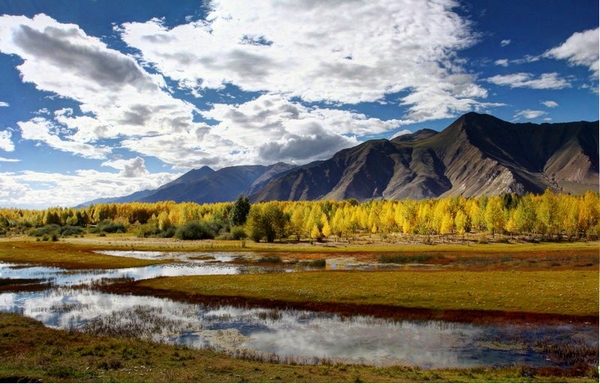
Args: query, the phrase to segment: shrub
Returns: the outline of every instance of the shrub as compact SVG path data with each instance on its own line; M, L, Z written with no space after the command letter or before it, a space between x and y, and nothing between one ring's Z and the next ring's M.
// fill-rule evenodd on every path
M85 233L84 229L80 227L74 226L65 226L61 228L60 229L60 235L64 237L81 235Z
M215 237L215 233L205 222L197 221L193 221L182 226L178 228L175 233L175 237L181 240L191 240L214 239Z
M310 267L319 268L324 268L326 265L326 260L324 259L316 259L318 260L311 261L309 264Z
M55 224L51 224L40 228L37 228L29 232L29 236L38 237L42 237L46 236L47 237L52 234L57 232L60 231L60 226Z
M238 227L232 227L230 233L232 241L233 240L242 240L247 238L248 237L243 227Z
M90 231L93 233L100 233L104 232L109 233L116 233L118 232L126 234L127 230L124 224L119 222L115 222L111 220L102 220L95 228Z
M424 263L433 259L439 258L443 258L445 256L438 254L429 254L411 255L395 254L393 255L381 255L379 258L379 263L392 263L396 264L419 263Z
M281 263L282 261L282 259L280 257L276 256L267 256L265 257L261 257L258 261L258 263L263 263L274 264Z

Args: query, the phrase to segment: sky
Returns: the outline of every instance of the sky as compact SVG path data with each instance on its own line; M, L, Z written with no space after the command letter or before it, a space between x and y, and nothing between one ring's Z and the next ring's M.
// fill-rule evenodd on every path
M206 165L216 170L227 166L284 162L298 165L329 158L339 150L373 139L393 137L426 128L442 130L466 112L488 113L507 121L542 123L598 120L599 32L598 0L338 0L213 0L0 0L0 207L35 209L74 206L97 198L124 196L140 190L157 188L189 171Z

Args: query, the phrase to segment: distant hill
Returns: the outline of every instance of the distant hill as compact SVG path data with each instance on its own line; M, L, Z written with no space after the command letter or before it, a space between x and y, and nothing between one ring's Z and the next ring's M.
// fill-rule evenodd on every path
M598 122L582 122L551 124L513 124L488 115L470 113L461 117L441 132L424 130L390 140L373 140L339 152L330 159L317 164L292 171L273 179L259 191L251 196L252 201L269 200L364 199L381 198L391 199L414 198L428 198L442 196L461 196L495 195L507 192L523 193L528 192L540 193L549 188L559 192L580 193L587 189L598 190Z
M94 202L153 202L167 200L207 203L233 201L241 194L249 195L252 202L278 200L356 199L360 200L373 199L434 198L432 197L495 195L507 192L523 193L527 192L540 193L549 188L557 192L581 193L587 190L598 191L599 163L599 121L546 124L513 124L485 114L469 113L462 116L441 132L425 129L389 140L372 140L336 153L332 158L298 167L282 163L267 166L253 165L228 167L215 171L207 167L193 170L155 190L138 192L121 198L95 200Z
M232 166L215 171L208 167L192 170L172 181L154 190L146 190L122 197L117 198L99 199L82 204L81 206L87 206L91 204L106 203L120 203L137 201L142 202L174 201L178 203L182 202L211 203L233 201L241 194L249 195L253 190L257 190L275 176L276 176L296 167L282 162L268 166L255 165L243 166Z

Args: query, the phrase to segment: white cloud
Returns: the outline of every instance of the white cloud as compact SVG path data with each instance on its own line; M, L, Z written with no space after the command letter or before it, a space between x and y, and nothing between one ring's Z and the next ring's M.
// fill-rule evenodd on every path
M531 119L535 119L548 113L544 112L546 111L532 110L526 109L528 110L524 110L517 112L514 116L514 118L518 119L519 118Z
M165 89L164 79L159 75L149 74L132 58L118 51L108 48L100 39L88 35L76 25L60 23L45 15L38 15L31 19L21 16L0 16L0 51L7 54L14 54L23 58L23 63L17 67L24 82L32 83L38 89L54 93L61 97L76 100L79 104L80 112L67 109L56 111L45 111L46 117L37 117L19 124L25 139L43 141L55 148L86 157L103 158L111 152L111 148L96 146L96 142L103 139L144 136L170 133L194 128L193 115L195 107L184 101L173 98Z
M9 107L9 103L0 101L0 107Z
M566 80L559 77L558 73L547 73L541 74L539 78L535 78L534 74L528 73L518 73L506 75L498 75L484 79L486 81L497 85L508 86L512 88L550 89L562 89L571 87L571 84Z
M101 165L104 166L108 166L117 169L121 171L121 175L128 178L137 177L141 177L149 174L149 173L145 165L145 160L138 156L129 160L120 159L103 162Z
M548 101L543 101L540 103L549 108L554 108L558 107L559 104L557 102L550 100L546 100Z
M4 131L0 131L0 150L7 151L5 152L10 152L14 151L14 143L13 143L11 138L12 136L12 132L8 130L2 130Z
M399 131L394 134L390 137L390 140L395 138L401 136L409 134L412 134L413 132L407 129L405 129L400 131Z
M19 162L22 160L16 159L12 159L8 158L0 157L0 162Z
M302 163L329 157L339 150L358 144L356 137L387 132L407 122L400 120L383 120L368 117L362 114L343 110L313 107L309 108L298 102L292 102L279 95L263 95L254 100L237 106L222 104L215 104L212 110L202 113L206 117L221 122L211 129L211 134L225 137L233 143L235 148L245 148L248 162L265 164L277 161L297 161Z
M494 62L495 65L501 66L508 67L509 63L510 62L506 59L499 59Z
M50 206L60 206L69 207L101 197L114 197L127 195L143 189L154 189L180 176L180 174L162 173L146 174L136 177L126 178L119 174L89 170L80 170L71 175L56 173L36 172L32 171L0 173L0 206L39 209L46 208Z
M501 46L504 47L510 44L511 44L511 40L509 39L504 39L506 40L502 40L500 43Z
M238 105L216 104L209 110L201 112L204 118L218 121L214 126L206 125L194 132L186 132L148 137L124 141L123 145L140 153L149 155L153 154L163 161L181 168L197 168L200 164L214 166L226 166L240 164L269 164L279 161L302 163L329 157L339 150L358 144L357 137L388 132L408 122L400 120L383 120L368 117L363 114L343 110L314 107L308 107L299 102L293 102L280 95L267 94Z
M598 77L599 71L599 47L600 43L599 34L599 28L575 33L559 46L551 49L544 54L543 56L562 60L566 60L572 65L586 66L593 72L595 77Z
M411 106L408 118L421 120L449 117L454 113L477 108L480 99L487 97L487 92L476 84L476 76L466 74L456 53L474 44L476 40L469 23L452 11L459 4L452 0L424 1L420 0L329 2L296 2L223 0L213 2L206 21L197 21L169 29L156 19L143 23L126 23L121 27L123 41L141 51L142 58L163 74L178 82L179 86L200 94L204 88L218 89L227 84L234 84L247 91L262 91L300 98L305 101L323 101L349 103L380 101L387 94L409 91L411 95L403 99L403 105ZM435 109L429 105L432 96Z
M106 146L96 146L63 138L62 136L68 137L68 134L63 135L61 131L61 127L49 120L42 117L36 117L28 121L17 123L21 131L21 137L26 140L32 140L42 142L55 149L79 155L86 158L97 159L102 159L112 151Z

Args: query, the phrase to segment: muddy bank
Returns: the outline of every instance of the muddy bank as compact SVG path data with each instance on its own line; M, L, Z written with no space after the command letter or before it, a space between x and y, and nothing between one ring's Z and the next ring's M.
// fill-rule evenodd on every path
M555 324L566 323L599 325L599 316L579 316L556 314L483 310L434 310L426 308L416 308L382 305L374 305L316 302L291 302L278 300L223 296L208 296L196 294L190 294L140 286L137 282L123 282L100 287L101 291L109 293L167 298L177 301L192 303L198 303L211 306L231 305L241 307L259 307L277 309L295 309L335 313L342 316L367 315L384 318L408 320L435 320L479 324L515 323L548 324Z

